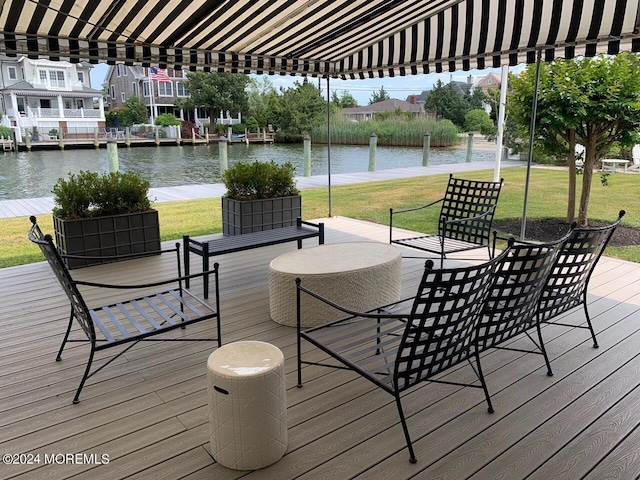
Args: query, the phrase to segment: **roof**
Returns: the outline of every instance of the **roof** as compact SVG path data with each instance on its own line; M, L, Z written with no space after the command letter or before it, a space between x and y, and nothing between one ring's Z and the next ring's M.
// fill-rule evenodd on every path
M420 105L397 99L389 99L361 107L357 107L345 108L340 111L345 115L360 113L375 113L398 110L398 108L406 112L412 112L419 113L423 110Z
M58 60L122 63L139 65L251 73L304 74L350 78L376 77L491 67L535 61L538 51L546 61L559 57L569 58L630 50L640 51L638 35L638 0L520 0L516 1L498 0L369 0L363 3L344 0L291 0L285 1L243 0L194 1L172 0L4 0L0 5L0 53L40 56Z

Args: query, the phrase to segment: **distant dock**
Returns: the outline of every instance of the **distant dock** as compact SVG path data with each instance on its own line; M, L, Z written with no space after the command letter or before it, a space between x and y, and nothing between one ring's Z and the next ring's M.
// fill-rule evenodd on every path
M42 150L104 148L111 142L116 142L118 146L131 147L169 146L186 145L204 145L216 143L221 139L221 135L215 134L198 134L194 132L190 137L178 137L170 138L157 134L131 135L123 131L113 135L81 134L68 134L61 137L46 135L39 136L35 139L27 138L20 142L7 141L9 148L3 148L4 152L16 149L20 151ZM274 133L270 132L252 133L233 135L229 139L225 136L229 144L250 144L254 143L269 144L274 143Z

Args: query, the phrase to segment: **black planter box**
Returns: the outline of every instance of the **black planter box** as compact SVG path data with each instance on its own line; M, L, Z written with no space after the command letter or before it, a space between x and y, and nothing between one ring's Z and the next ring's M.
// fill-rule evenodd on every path
M154 252L159 252L160 246L159 217L156 209L143 212L101 217L70 220L66 220L53 216L56 245L63 255L101 256L110 256ZM113 262L113 259L104 260L64 259L69 269L99 264Z
M295 196L247 201L239 201L222 196L222 218L223 234L230 236L297 225L295 220L301 216L301 196Z

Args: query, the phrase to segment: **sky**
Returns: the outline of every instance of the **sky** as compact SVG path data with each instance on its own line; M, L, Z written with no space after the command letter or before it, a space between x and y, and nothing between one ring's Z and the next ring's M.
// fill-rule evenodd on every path
M439 74L425 74L358 80L350 80L330 79L329 88L331 92L336 91L340 97L343 92L348 92L354 97L360 106L368 105L373 92L379 92L383 86L390 98L405 100L410 94L419 94L425 90L430 90L439 79L445 84L452 80L465 82L470 74L476 81L478 77L484 76L491 72L498 73L502 72L498 69L472 70L465 72L461 71L452 73L448 72ZM268 79L276 89L293 87L295 82L301 82L303 77L297 76L265 75L261 76L252 75L259 79L263 77ZM91 70L91 82L94 89L102 90L102 86L109 66L105 64L98 64ZM319 84L324 96L326 92L326 80L322 79ZM318 78L309 77L310 81L318 83Z

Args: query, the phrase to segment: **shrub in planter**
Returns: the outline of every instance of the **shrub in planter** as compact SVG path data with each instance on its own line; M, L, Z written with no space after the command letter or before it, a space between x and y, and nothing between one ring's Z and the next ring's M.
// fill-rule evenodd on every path
M257 161L252 163L237 163L223 173L222 180L227 189L227 193L222 199L222 212L223 234L228 235L235 235L295 225L296 218L301 216L301 198L295 184L294 176L295 168L289 161L281 166L272 161L266 163Z
M148 197L149 182L131 172L123 173L118 172L101 175L94 172L83 171L78 174L70 174L68 179L59 178L52 191L56 205L53 210L56 243L62 254L70 255L95 256L109 256L139 253L156 252L160 249L159 219L157 211L151 208L151 203ZM105 263L105 259L88 260L66 259L69 268Z

